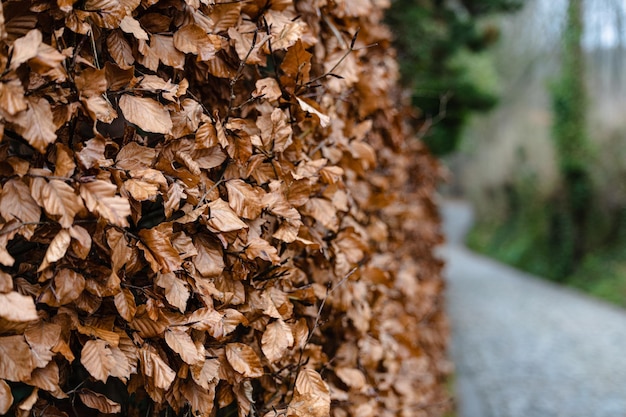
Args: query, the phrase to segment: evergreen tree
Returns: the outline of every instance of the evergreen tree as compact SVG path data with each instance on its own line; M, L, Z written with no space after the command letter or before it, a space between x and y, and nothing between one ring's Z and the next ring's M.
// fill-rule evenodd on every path
M494 71L485 61L482 52L498 38L498 29L493 25L479 26L479 19L490 14L517 10L523 3L519 0L464 0L456 3L439 0L395 0L386 18L394 30L403 79L413 89L412 103L422 111L421 123L435 122L424 139L434 154L443 155L453 151L458 145L464 125L471 111L483 111L491 109L497 102L498 94Z

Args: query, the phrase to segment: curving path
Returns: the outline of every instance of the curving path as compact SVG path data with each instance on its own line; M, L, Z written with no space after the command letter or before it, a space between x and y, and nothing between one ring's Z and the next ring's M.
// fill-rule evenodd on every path
M448 262L446 270L448 283L447 306L452 328L451 355L456 367L456 391L460 417L626 417L626 311L588 297L578 292L552 284L471 252L462 246L462 238L472 222L471 210L465 202L443 202L441 209L449 244L441 248L441 254Z

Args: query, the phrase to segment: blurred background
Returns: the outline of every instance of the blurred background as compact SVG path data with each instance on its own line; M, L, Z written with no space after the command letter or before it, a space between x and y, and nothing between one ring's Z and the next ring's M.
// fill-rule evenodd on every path
M626 110L626 2L620 0L394 0L387 18L395 33L404 84L411 88L413 102L420 111L413 120L418 134L443 161L451 175L440 191L445 196L470 200L477 220L467 239L471 248L531 273L578 288L622 306L626 305Z

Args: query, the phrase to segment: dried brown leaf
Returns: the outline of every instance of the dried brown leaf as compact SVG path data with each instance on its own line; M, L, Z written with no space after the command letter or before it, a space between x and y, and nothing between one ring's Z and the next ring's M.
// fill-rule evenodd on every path
M260 238L250 238L246 244L244 252L249 259L252 260L256 258L261 259L265 261L270 262L274 265L279 264L281 260L277 250L275 246L271 245L267 240Z
M41 198L43 201L44 208L49 214L60 216L59 222L63 228L67 228L71 227L74 220L75 215L83 208L83 204L73 188L65 182L56 179L52 179L44 185L41 191Z
M81 259L86 259L89 254L91 248L92 242L91 236L88 231L84 228L77 225L73 225L69 230L71 238L72 238L71 247L75 255Z
M38 318L36 307L32 297L20 294L17 292L6 293L0 294L0 317L13 322L25 322L37 320Z
M148 248L160 267L160 270L154 272L159 272L166 273L176 271L180 269L183 261L178 252L172 245L170 240L171 236L171 229L167 232L155 227L155 228L141 230L138 234L142 241Z
M15 40L13 44L13 52L11 58L11 63L10 68L13 70L17 69L20 65L35 57L37 54L38 49L42 42L42 33L37 29L32 29L25 36Z
M139 59L140 63L153 71L157 71L160 62L167 66L182 70L184 70L185 59L185 55L177 49L175 48L173 38L169 36L152 34L150 37L150 45L143 40L139 40L139 51L142 55Z
M265 78L257 80L255 86L256 88L252 95L255 97L262 97L267 100L272 101L276 100L282 96L282 92L278 83L275 78Z
M366 384L366 378L363 372L359 369L343 367L335 368L335 373L341 380L344 383L351 388L359 390L363 388Z
M107 160L104 154L106 146L106 141L101 137L97 137L87 141L79 152L76 153L76 157L85 168L89 169L95 166L107 166Z
M173 125L169 111L162 105L156 101L150 98L133 96L135 95L125 94L120 98L119 105L124 117L130 122L147 132L167 134L171 132Z
M199 59L203 61L207 61L215 56L216 50L211 39L205 30L201 27L195 24L187 24L187 25L180 27L174 34L173 38L174 46L180 51L184 53L190 53L198 56Z
M28 186L21 179L11 179L3 185L0 197L0 215L7 221L14 219L24 223L35 223L39 222L41 214L41 209L31 196ZM33 234L34 230L34 226L20 229L20 233L29 239Z
M310 113L318 117L320 124L323 128L330 126L331 121L330 117L322 113L316 109L313 105L308 103L303 99L299 97L296 97L298 103L303 111L307 113Z
M219 232L229 232L243 229L248 227L230 207L223 199L218 199L209 203L208 225Z
M71 241L71 237L68 229L62 229L53 239L50 243L44 257L43 261L39 267L37 272L41 272L51 264L56 262L65 256L66 251L69 247Z
M29 385L32 385L38 388L51 393L55 397L60 399L67 398L67 396L63 391L59 384L59 368L55 361L51 361L44 367L35 369L32 373L28 382Z
M24 96L24 89L19 79L11 79L0 84L0 109L10 116L14 116L20 112L25 110L28 108L28 104Z
M294 343L294 338L290 326L282 320L280 319L269 324L263 334L261 342L262 351L269 361L272 363L279 361L284 355L288 348L292 347Z
M107 379L111 375L111 371L115 368L115 359L107 342L103 340L90 340L85 343L81 352L80 362L95 379L106 383Z
M289 405L289 409L299 417L328 417L330 414L330 392L328 387L316 370L306 368L301 370L296 379L296 391Z
M312 217L323 225L323 226L332 231L338 231L339 222L336 209L333 205L331 201L321 198L311 198L304 206L302 210L303 213Z
M183 313L185 312L188 300L190 296L190 291L185 282L177 277L172 271L167 273L158 273L155 282L159 287L164 288L165 296L167 300L171 305L176 307Z
M189 365L195 365L201 363L204 358L198 350L191 337L186 331L178 328L170 328L165 333L165 340L167 344L174 352L178 353L183 361Z
M213 384L218 382L220 365L219 359L215 358L211 359L207 359L201 364L194 365L190 367L192 377L195 382L200 386L205 389L209 389Z
M281 64L281 69L287 78L287 82L295 85L296 81L300 84L304 84L310 81L310 75L312 54L307 51L301 41L297 41L293 46L288 49L284 59Z
M90 182L82 183L80 187L80 194L89 210L97 213L113 224L123 227L128 226L128 222L127 217L131 214L130 205L127 199L116 195L117 187L113 184L109 182L101 180L96 180Z
M229 205L235 212L239 216L248 219L256 219L261 213L264 207L262 200L265 193L261 188L251 186L240 179L234 179L226 182L226 186L228 193Z
M222 255L222 251L218 245L202 236L198 236L194 241L194 243L198 252L194 261L197 271L204 277L214 277L220 275L226 266L224 262L224 256Z
M154 149L139 145L135 142L131 142L122 148L117 155L116 160L116 166L121 169L128 170L147 168L151 167L153 162L158 152Z
M267 151L282 152L286 150L292 142L292 134L293 132L287 116L281 109L276 108L269 114L264 114L257 119L256 123L261 132L261 144Z
M54 279L54 289L50 288L43 292L39 300L40 301L49 305L56 307L67 304L77 299L85 288L85 279L81 274L66 268L64 268L56 272Z
M54 175L60 177L71 177L73 174L76 167L73 157L73 151L69 149L66 145L60 143L56 143L56 153L55 168Z
M175 378L176 374L169 366L156 352L149 348L144 346L140 351L141 368L144 378L148 378L157 388L164 389L169 389Z
M124 37L120 30L115 30L110 32L106 40L107 48L110 54L120 68L125 69L131 68L135 61L132 49Z
M11 388L4 380L0 380L0 415L5 415L8 411L12 405L14 400L12 393Z
M29 345L26 342L23 335L12 336L0 337L0 379L3 379L15 382L19 382L26 381L30 376L31 372L36 368L33 362Z
M121 21L119 27L124 32L131 34L137 39L148 40L149 38L147 32L143 29L138 21L131 17L132 16L126 15Z
M134 296L130 290L126 288L122 288L121 291L114 296L114 303L118 312L123 319L129 322L132 321L135 315L137 308Z
M49 144L53 143L57 138L51 106L46 99L33 96L26 97L28 105L28 109L19 113L10 120L15 126L17 132L25 138L29 143L32 146L41 153L45 152Z
M116 414L121 412L122 410L121 404L118 403L110 399L104 395L100 393L95 392L85 388L81 388L78 392L78 394L81 400L87 407L98 410L105 414Z
M3 271L0 271L0 293L6 294L7 293L11 292L13 289L13 280L11 275Z
M263 374L263 368L260 359L254 350L249 346L242 343L228 343L225 348L225 352L228 363L232 366L234 370L246 377L255 378L260 378Z

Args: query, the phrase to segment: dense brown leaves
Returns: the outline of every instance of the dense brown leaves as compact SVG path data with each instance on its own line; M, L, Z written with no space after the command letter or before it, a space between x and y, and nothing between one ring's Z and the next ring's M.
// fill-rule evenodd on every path
M0 414L51 417L97 414L154 415L327 417L331 416L439 416L445 412L445 321L441 315L440 265L431 252L440 239L432 197L438 168L418 141L406 140L401 94L395 86L397 71L386 29L380 23L384 1L344 0L209 1L187 0L26 0L3 2L0 19Z

